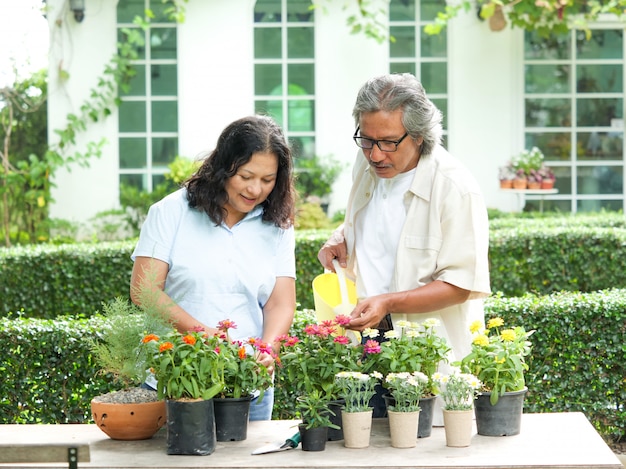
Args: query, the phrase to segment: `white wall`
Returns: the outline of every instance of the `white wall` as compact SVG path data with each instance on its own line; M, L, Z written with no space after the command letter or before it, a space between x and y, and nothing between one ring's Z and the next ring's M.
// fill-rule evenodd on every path
M509 27L502 31L494 32L490 30L487 22L480 21L473 10L461 14L450 23L448 32L449 100L448 105L449 151L470 168L482 188L488 207L510 210L517 208L516 194L504 194L499 191L498 167L505 165L509 158L523 149L523 110L520 66L523 35L520 30L514 30Z
M347 17L354 12L349 9L344 9L343 2L327 2L326 13L319 9L316 14L315 33L316 68L316 143L318 155L332 155L345 164L345 168L333 187L333 197L329 206L329 214L346 207L351 181L351 169L358 150L352 138L355 128L352 116L352 110L358 90L369 77L388 72L388 43L380 44L374 40L363 36L351 34L346 24ZM376 8L386 8L387 0L376 0Z
M213 0L209 1L189 0L185 22L179 26L178 38L179 50L179 154L192 159L201 153L212 150L221 131L233 120L254 113L253 52L253 11L255 0Z
M89 98L91 90L97 88L98 79L102 76L105 65L115 52L116 40L116 2L108 0L86 0L85 18L82 23L77 23L68 7L69 2L60 0L48 0L48 21L51 26L48 115L48 140L53 145L60 141L54 131L65 128L69 112L80 116L80 107ZM50 217L76 221L85 220L99 212L116 208L118 203L119 184L118 179L117 108L112 106L113 113L109 118L97 123L89 124L88 132L77 134L76 145L65 149L63 154L71 155L77 152L84 153L85 145L90 142L98 142L104 137L107 141L100 159L91 159L89 168L83 168L73 165L70 172L63 170L56 174L53 181L57 186L51 190L55 203L50 206ZM60 70L66 71L69 77L65 79L60 77Z

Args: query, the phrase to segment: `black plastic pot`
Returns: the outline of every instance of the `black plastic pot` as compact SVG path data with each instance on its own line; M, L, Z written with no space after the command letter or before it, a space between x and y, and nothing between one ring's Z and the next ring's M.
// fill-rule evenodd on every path
M329 427L327 434L327 441L337 441L345 439L344 438L343 434L341 408L345 405L345 399L338 399L340 400L331 401L329 404L329 408L332 412L329 416L331 423L338 426L339 429Z
M210 455L215 451L216 443L214 404L213 399L205 400L190 401L166 400L167 422L167 455Z
M324 451L326 445L328 428L327 426L319 427L315 427L308 429L306 428L306 424L298 424L299 432L301 437L302 451Z
M474 406L477 429L477 434L485 436L508 436L520 434L524 398L527 391L527 387L520 391L507 392L499 396L498 402L494 405L491 404L490 399L491 393L487 392L481 393L477 396L474 402Z
M216 430L216 437L217 441L241 441L247 439L247 431L249 419L250 407L252 396L242 398L213 398L214 406Z

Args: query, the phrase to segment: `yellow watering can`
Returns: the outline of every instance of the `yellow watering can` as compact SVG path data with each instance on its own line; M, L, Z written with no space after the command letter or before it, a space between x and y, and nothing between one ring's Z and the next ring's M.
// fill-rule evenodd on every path
M312 284L316 317L318 323L327 320L333 320L338 314L350 315L357 302L356 290L355 283L345 277L344 269L339 266L338 262L334 259L333 263L337 273L326 273L319 275L313 280ZM359 332L347 331L353 340L360 340Z

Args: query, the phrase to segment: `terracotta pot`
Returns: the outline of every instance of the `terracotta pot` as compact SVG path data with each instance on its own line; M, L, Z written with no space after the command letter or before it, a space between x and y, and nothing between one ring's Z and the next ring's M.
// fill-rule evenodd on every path
M553 189L554 187L554 180L543 180L541 183L541 189L545 189L543 190L549 189Z
M513 188L516 189L526 189L527 187L527 180L525 179L517 179L513 180Z
M532 181L534 182L528 182L527 187L528 189L533 190L537 190L541 188L541 184L540 182L536 182Z
M117 440L141 440L151 438L166 422L166 410L165 401L138 403L118 403L98 402L96 398L91 401L92 418L101 430L111 438Z
M513 181L511 180L500 180L500 188L503 189L509 189L513 188Z

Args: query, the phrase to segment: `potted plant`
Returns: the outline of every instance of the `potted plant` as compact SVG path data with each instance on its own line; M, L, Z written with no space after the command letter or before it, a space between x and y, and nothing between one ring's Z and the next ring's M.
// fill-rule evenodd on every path
M327 435L329 427L337 427L332 422L330 417L334 413L329 409L330 397L319 389L312 389L307 393L301 395L296 398L297 404L302 420L298 427L301 438L303 451L320 451L324 450L327 439Z
M359 372L344 371L336 374L335 379L337 386L339 395L344 398L345 404L342 409L342 423L344 439L344 445L349 448L363 448L369 446L372 416L372 407L370 407L370 401L376 392L375 386L383 376L377 372L373 372L372 375Z
M385 376L385 385L390 392L393 402L388 409L391 440L391 446L399 448L412 447L416 445L417 438L420 408L419 404L422 397L428 386L429 379L423 372L415 371L411 373L407 372L390 373Z
M531 353L532 345L528 339L535 331L525 331L524 327L503 328L504 322L502 318L498 317L489 320L485 329L480 321L476 321L469 327L474 336L470 353L458 363L463 371L475 375L483 384L475 402L475 410L479 435L510 435L519 433L524 394L528 391L525 385L524 373L528 368L524 358ZM488 428L479 417L488 412L494 428ZM500 417L492 415L500 410L506 414Z
M513 186L513 180L515 179L516 175L515 171L510 162L508 164L499 168L498 176L500 184L500 189L511 189Z
M552 169L548 166L544 164L539 170L539 174L541 177L541 184L540 189L551 189L554 187L555 179L555 175Z
M460 368L453 368L449 375L444 375L436 372L434 379L439 383L441 396L444 404L443 409L444 424L446 439L446 445L452 447L468 447L471 441L474 397L481 385L481 383L476 376L466 373L461 373Z
M383 337L387 340L381 342L378 349L375 344L365 344L365 351L367 358L363 361L365 373L375 370L384 375L391 373L420 371L429 378L425 389L420 404L422 411L420 415L419 438L430 436L432 427L433 409L437 392L437 386L432 377L442 363L448 363L448 354L451 350L445 338L439 335L436 331L440 321L431 317L419 323L414 323L407 321L399 321L395 324L396 329L385 332ZM372 339L378 336L378 329L367 329L362 332L364 337Z
M173 331L163 337L152 334L145 335L143 341L148 353L148 364L157 381L157 394L166 399L167 417L167 454L200 455L210 454L215 450L216 436L213 399L223 388L224 361L219 349L221 339L216 335L210 336L202 331L191 331L184 333Z
M334 408L330 414L333 418L331 429L341 429L341 417L340 410L343 403L339 399L338 391L335 382L335 375L342 371L358 371L363 351L360 345L352 345L350 338L345 335L344 327L350 320L349 316L337 315L335 319L316 324L305 324L303 337L287 336L278 338L281 344L281 351L278 372L285 375L290 383L294 386L293 393L305 399L309 397L314 393L321 397L317 402L325 407L327 412ZM300 408L301 416L307 425L313 423L307 421ZM309 406L311 402L306 402L305 407Z
M214 399L214 405L216 425L216 435L217 441L238 441L246 439L251 401L255 393L259 392L259 400L263 399L264 392L272 385L272 377L265 366L261 365L256 358L257 353L273 353L271 347L257 338L251 338L245 341L229 340L228 330L237 328L237 324L230 320L223 320L216 326L220 332L219 352L224 361L223 380L224 386Z
M117 389L108 393L94 397L91 402L92 417L100 429L113 439L128 440L150 439L166 422L165 402L156 392L140 387L147 375L147 357L140 343L147 329L161 333L172 330L172 326L165 320L160 308L150 292L146 290L139 293L142 300L142 306L138 306L120 297L103 304L104 326L96 339L90 341L89 345L92 356L100 368L99 373L110 374Z

